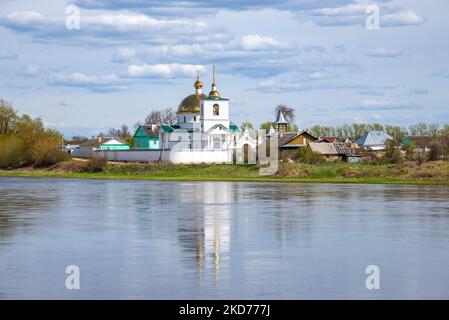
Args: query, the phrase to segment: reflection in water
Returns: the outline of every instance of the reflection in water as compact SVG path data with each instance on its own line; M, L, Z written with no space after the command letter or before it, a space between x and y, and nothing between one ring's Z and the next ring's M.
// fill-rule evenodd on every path
M449 298L449 189L445 187L419 186L346 185L261 183L67 180L0 178L0 298L239 298L343 298ZM75 292L65 290L65 267L70 264L80 265L82 275L82 290ZM374 292L365 289L365 266L377 264L382 272L382 290Z
M177 194L179 197L179 202L185 207L189 209L189 213L179 216L180 221L178 231L178 236L180 244L188 252L193 252L198 272L200 283L209 280L204 278L212 270L215 285L219 287L220 264L225 263L230 246L231 222L231 204L233 200L233 184L225 183L215 183L205 182L204 185L184 183Z

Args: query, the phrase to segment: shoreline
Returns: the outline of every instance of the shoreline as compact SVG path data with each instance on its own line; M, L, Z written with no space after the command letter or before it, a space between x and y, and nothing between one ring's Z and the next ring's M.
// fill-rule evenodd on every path
M430 185L449 186L449 179L415 179L397 178L393 177L389 178L385 177L379 178L375 177L359 178L338 177L326 178L305 178L283 177L264 176L254 177L216 177L204 176L182 175L168 175L162 176L158 174L154 175L146 174L120 174L104 172L94 173L77 173L73 172L65 173L54 172L42 170L25 171L17 170L0 170L0 177L44 179L84 179L101 180L162 181L193 181L216 182L250 182L261 183L265 182L284 183L307 183L330 184L367 184L390 185Z

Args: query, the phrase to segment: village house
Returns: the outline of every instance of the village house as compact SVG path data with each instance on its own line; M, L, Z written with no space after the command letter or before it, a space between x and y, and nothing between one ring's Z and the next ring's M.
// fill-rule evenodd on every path
M133 137L134 143L136 149L160 149L160 145L159 128L157 125L140 125L137 129Z
M362 161L362 156L356 153L354 149L353 149L345 143L341 142L334 142L330 143L326 142L310 142L309 145L310 149L314 152L321 154L326 161L344 161L352 163L358 162Z
M357 143L360 148L368 149L374 151L382 151L386 149L387 140L388 141L392 141L393 139L391 136L386 133L382 131L369 131L357 140Z
M406 135L404 136L403 136L401 141L404 146L406 147L411 146L415 148L415 152L420 153L426 153L430 151L430 146L433 140L431 136L425 135Z
M117 151L130 150L130 144L120 138L114 137L105 138L100 136L100 137L87 140L80 144L79 147L72 151L72 156L77 157L91 157L94 151Z

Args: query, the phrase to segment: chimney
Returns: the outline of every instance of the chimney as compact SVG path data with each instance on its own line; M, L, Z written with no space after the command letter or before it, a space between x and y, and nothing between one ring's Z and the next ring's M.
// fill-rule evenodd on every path
M102 136L98 136L98 142L101 143L103 142L103 137Z

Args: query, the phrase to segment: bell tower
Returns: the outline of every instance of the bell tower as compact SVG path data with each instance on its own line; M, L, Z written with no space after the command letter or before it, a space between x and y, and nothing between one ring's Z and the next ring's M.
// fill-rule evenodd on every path
M207 133L207 132L216 128L221 128L221 126L229 130L230 121L229 120L229 99L222 98L217 89L216 79L215 74L215 63L213 66L213 81L211 91L206 99L201 100L201 120L203 132Z

